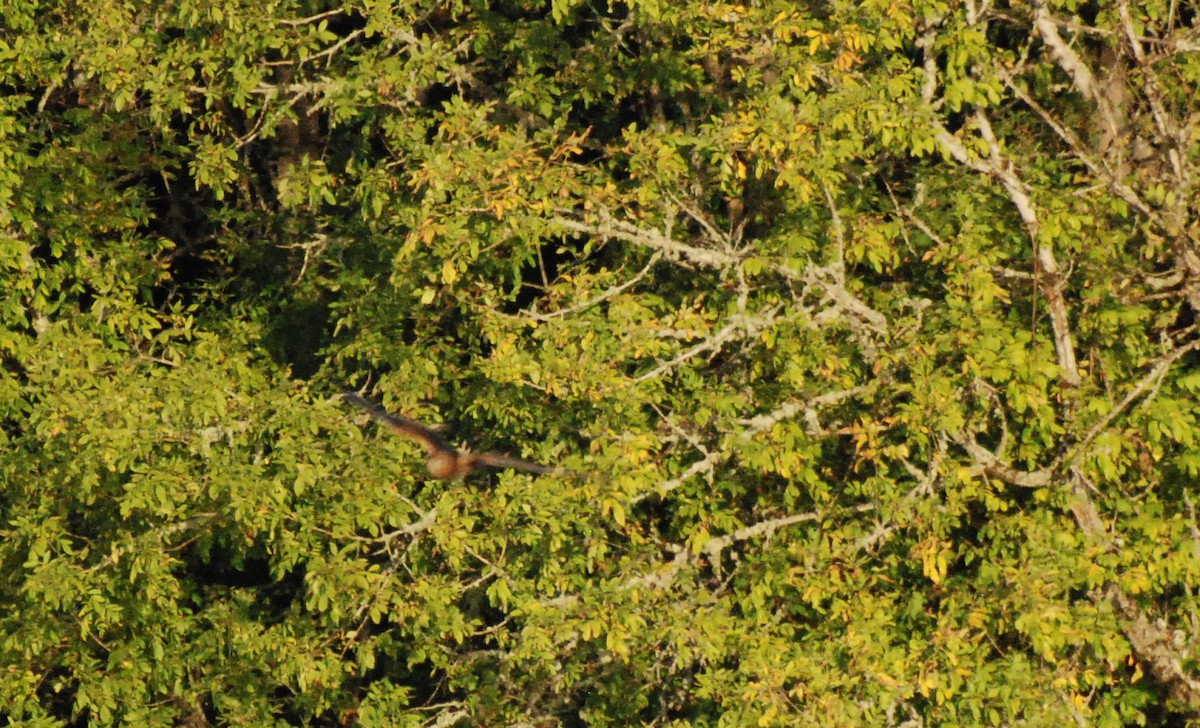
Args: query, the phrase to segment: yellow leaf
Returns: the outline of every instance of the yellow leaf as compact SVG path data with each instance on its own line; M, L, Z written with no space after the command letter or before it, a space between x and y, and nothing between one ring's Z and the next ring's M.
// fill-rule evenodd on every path
M458 272L452 261L448 259L443 264L441 273L442 281L447 285L453 285L457 280L459 276Z

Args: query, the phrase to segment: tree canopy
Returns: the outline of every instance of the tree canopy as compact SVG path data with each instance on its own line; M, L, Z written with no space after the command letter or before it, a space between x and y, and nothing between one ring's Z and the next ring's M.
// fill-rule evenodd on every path
M501 0L312 2L6 0L0 9L0 719L24 725L702 726L1147 725L1200 716L1200 519L1200 342L1194 313L1200 309L1200 34L1195 3L1171 1L617 2ZM417 444L393 437L338 399L348 385L468 446L562 466L581 478L495 470L445 482L428 477Z

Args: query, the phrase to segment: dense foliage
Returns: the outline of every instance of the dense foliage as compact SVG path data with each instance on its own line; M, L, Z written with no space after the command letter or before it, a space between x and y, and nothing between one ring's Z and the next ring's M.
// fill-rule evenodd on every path
M0 718L28 725L1107 725L1191 720L1200 710L1200 520L1200 353L1194 313L1200 308L1200 35L1195 2L712 2L509 0L307 2L3 0L0 9ZM360 387L408 417L450 425L465 444L564 465L580 479L496 470L445 483L427 478L418 449L338 402L341 386Z

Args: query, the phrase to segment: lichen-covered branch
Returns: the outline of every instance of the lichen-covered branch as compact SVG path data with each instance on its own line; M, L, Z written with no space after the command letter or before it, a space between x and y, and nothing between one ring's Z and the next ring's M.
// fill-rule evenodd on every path
M586 221L559 214L550 220L560 228L576 233L620 240L657 251L674 260L710 269L731 269L740 262L737 256L721 251L693 246L674 240L660 232L644 228L613 218L607 210L601 209L597 214L597 221Z

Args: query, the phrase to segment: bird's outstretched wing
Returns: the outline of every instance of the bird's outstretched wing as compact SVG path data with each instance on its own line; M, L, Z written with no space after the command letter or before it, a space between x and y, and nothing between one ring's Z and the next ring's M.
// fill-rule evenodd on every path
M342 396L348 402L362 409L395 433L414 440L421 444L427 452L432 453L442 452L457 455L457 449L444 440L437 432L412 420L391 413L355 392L345 391Z
M478 464L496 468L510 468L540 474L547 474L565 476L572 476L573 474L558 468L493 452L483 452L481 453L468 453L469 457Z

